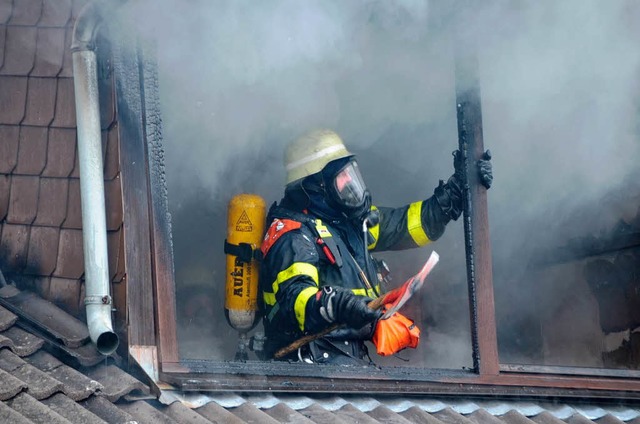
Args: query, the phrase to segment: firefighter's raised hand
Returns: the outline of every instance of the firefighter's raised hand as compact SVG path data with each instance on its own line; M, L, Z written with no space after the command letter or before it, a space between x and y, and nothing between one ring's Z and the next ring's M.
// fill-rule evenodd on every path
M493 179L492 167L491 158L491 154L490 150L486 150L483 155L481 159L477 163L479 172L480 182L484 187L488 189L491 187Z
M382 311L372 309L367 306L369 298L353 294L350 290L339 288L325 287L319 292L320 296L320 315L329 323L333 323L344 324L351 328L359 329L366 325L375 321L382 316Z

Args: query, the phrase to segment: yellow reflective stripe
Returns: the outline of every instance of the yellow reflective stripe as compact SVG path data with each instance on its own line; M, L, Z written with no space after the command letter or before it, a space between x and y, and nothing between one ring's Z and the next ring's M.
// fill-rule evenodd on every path
M304 331L305 320L306 310L306 306L309 299L318 292L318 287L308 287L300 292L297 297L295 301L294 308L295 314L301 331Z
M275 305L276 301L275 294L273 293L267 292L263 292L263 297L265 304L271 306Z
M324 225L320 219L316 219L316 229L318 233L321 238L325 238L332 237L331 233L329 231L325 225Z
M368 245L368 250L374 250L376 246L378 241L380 229L380 227L379 223L373 227L369 229L369 231L373 237L374 238L374 242L373 243ZM372 205L371 210L375 210L379 209L376 206Z
M308 263L300 262L295 262L288 268L278 273L276 280L272 284L273 291L274 295L278 292L279 284L293 277L300 275L306 275L310 277L314 280L315 284L318 285L318 271L316 267Z
M422 201L412 203L409 207L407 214L407 223L408 231L415 243L419 246L423 246L430 242L430 240L426 234L422 226L421 215Z
M378 285L374 288L377 290L361 288L355 289L351 289L351 290L355 295L364 296L374 298L378 297L376 293L376 291L380 294L380 286Z

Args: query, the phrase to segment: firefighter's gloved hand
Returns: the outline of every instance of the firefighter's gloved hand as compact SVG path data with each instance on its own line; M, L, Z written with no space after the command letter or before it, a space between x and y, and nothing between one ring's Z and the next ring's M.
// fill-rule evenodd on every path
M490 150L486 150L481 159L477 161L478 166L480 181L483 186L488 189L492 186L493 177L491 159L491 154Z
M320 304L320 315L329 323L334 323L345 324L349 327L359 329L366 325L375 321L381 317L383 311L370 309L367 305L370 299L366 297L354 295L351 291L341 288L323 287L321 291Z

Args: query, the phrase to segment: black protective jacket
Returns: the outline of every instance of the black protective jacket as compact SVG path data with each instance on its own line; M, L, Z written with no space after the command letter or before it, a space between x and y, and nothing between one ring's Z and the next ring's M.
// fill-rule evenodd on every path
M365 259L364 238L361 223L350 220L335 220L325 222L311 215L274 205L270 209L267 219L269 228L262 246L263 258L260 270L260 288L266 337L265 356L271 359L275 352L306 334L313 334L329 326L319 313L319 288L324 286L341 287L351 290L357 295L376 297L380 294L380 286L369 251L399 250L422 246L440 237L449 219L433 196L428 199L398 208L371 207L379 211L380 221L367 233L368 260ZM344 329L330 335L333 340L349 340L360 344L371 337L371 328L359 329Z

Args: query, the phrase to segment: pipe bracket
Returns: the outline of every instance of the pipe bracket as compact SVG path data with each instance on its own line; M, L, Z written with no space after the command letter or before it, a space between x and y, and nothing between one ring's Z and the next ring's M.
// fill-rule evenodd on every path
M108 305L112 303L112 299L111 296L107 295L102 295L104 296L86 296L84 301L85 305L96 304L104 305Z

